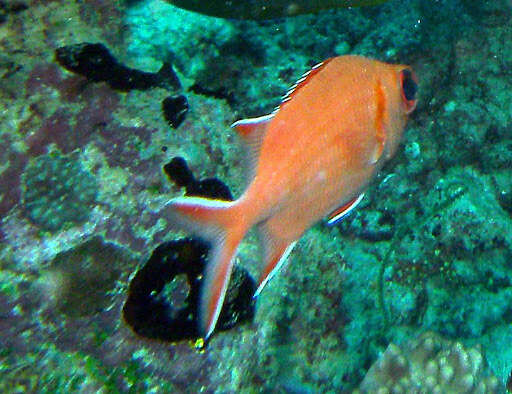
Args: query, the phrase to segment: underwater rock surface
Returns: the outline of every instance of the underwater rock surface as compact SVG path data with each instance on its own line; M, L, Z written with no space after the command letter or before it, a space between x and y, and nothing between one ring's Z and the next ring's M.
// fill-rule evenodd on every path
M270 21L247 21L213 18L179 9L161 0L119 2L100 0L83 2L26 0L0 3L0 101L4 109L0 113L0 335L3 341L0 356L0 392L10 392L14 386L25 392L149 392L351 392L373 377L381 356L394 342L403 354L422 332L434 331L466 354L486 354L474 387L495 375L502 385L510 378L512 367L512 335L510 306L512 301L512 175L512 90L511 1L478 2L467 0L430 0L388 1L379 6L343 9ZM241 142L228 126L238 119L270 113L290 86L313 65L329 57L349 53L409 64L418 72L420 100L398 153L371 187L357 210L336 227L315 226L296 246L287 266L258 298L253 321L216 334L202 355L183 342L172 346L139 337L120 321L132 275L159 245L184 235L171 232L161 209L172 196L215 190L225 199L240 195L244 188L247 157ZM165 64L172 64L182 86L178 91L159 85L146 90L117 91L105 81L95 82L64 68L54 60L57 49L85 42L102 43L115 55L116 64L154 74ZM257 241L250 236L240 249L238 265L254 278L260 261ZM181 120L181 107L166 118L162 106L166 97L186 96L189 109ZM49 189L37 185L28 200L41 211L31 219L25 205L28 184L54 185ZM55 174L44 169L58 160ZM88 200L80 209L80 196Z
M44 301L68 317L91 316L102 312L109 306L109 300L105 295L115 289L117 280L121 278L124 265L132 263L133 256L125 250L117 245L106 241L98 235L71 249L60 253L59 252L43 272L37 283Z

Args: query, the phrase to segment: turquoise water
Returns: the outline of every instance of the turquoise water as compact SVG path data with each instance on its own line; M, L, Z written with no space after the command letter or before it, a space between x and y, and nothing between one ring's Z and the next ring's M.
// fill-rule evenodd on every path
M485 1L455 0L392 0L377 6L332 10L271 20L220 19L183 10L161 0L72 2L64 1L13 0L0 3L0 392L155 392L284 393L415 392L504 392L512 370L512 15L510 0ZM355 54L387 62L411 65L419 79L417 108L410 116L400 147L371 183L357 209L335 227L320 221L303 235L281 270L254 302L251 298L262 264L257 234L250 233L240 246L225 311L206 347L196 329L197 298L205 263L203 247L173 229L164 204L183 193L227 199L240 196L247 184L247 152L230 125L237 120L271 113L289 87L314 65L330 57Z

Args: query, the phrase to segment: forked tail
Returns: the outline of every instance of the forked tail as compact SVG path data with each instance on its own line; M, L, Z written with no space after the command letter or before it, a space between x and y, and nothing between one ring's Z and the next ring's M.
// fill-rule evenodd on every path
M166 207L166 212L172 223L179 226L192 233L208 240L212 245L209 255L202 287L199 314L198 328L201 336L206 339L210 336L214 329L222 307L238 246L248 231L248 227L238 201L231 202L194 197L182 197L171 200Z

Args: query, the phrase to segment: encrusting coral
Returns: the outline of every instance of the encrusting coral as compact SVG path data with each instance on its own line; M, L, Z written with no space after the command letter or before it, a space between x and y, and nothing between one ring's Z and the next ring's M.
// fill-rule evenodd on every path
M427 332L401 347L391 343L379 359L372 365L356 393L377 393L381 394L392 393L497 393L504 391L495 375L487 374L487 364L479 347L466 347L459 342L447 340L431 332Z
M40 156L27 165L23 178L23 204L27 217L35 224L48 231L60 230L65 223L81 223L87 220L91 211L91 207L95 202L98 189L97 182L93 175L83 168L78 156L74 154L64 155L56 151L50 154Z

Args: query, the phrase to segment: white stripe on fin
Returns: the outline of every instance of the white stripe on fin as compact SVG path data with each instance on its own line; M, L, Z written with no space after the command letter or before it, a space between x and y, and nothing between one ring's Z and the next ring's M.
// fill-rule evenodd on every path
M358 197L354 199L343 205L330 214L327 224L329 225L333 225L342 220L357 206L364 197L364 193L361 193Z
M253 298L256 298L260 293L268 282L281 268L289 255L293 249L297 241L294 241L288 245L278 262L272 270L260 284L254 294Z

